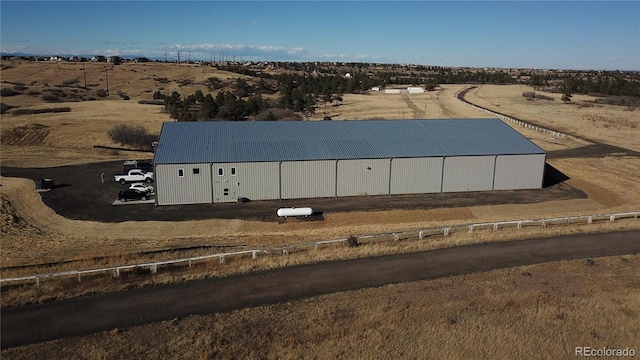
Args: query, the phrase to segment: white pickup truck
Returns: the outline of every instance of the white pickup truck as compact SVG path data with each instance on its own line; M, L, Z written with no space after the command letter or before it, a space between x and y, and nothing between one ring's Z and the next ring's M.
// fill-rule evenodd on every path
M154 174L153 172L148 172L143 170L137 169L132 169L134 170L129 170L127 174L115 175L115 181L124 184L128 182L141 182L143 181L149 183L153 182Z

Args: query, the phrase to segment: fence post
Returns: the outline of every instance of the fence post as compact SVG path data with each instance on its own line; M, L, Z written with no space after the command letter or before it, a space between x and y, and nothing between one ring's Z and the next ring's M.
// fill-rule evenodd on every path
M588 224L592 224L593 219L592 216L589 216L588 219Z
M257 259L257 250L253 250L252 253L252 258L253 260Z
M398 233L394 233L394 241L398 241L399 239L399 235Z
M40 285L39 282L39 278L40 277L36 276L36 286L40 287L38 286Z
M474 226L473 225L469 225L469 233L472 233L474 230Z
M541 223L542 227L547 227L547 221L545 220L541 220Z
M450 232L450 227L445 227L444 230L444 236L448 236Z
M615 214L612 214L610 217L610 221L613 222L615 221Z
M119 269L117 266L114 270L114 272L113 276L115 277L119 277L120 273Z
M494 223L493 228L494 232L496 229L497 231L499 227L498 223Z
M81 281L81 274L78 270L77 275L78 279L78 283L82 282Z
M150 272L153 274L157 273L157 264L151 264L150 267Z
M521 229L522 227L522 221L518 221L517 226L518 229Z
M188 261L188 266L191 267L192 265L192 260L190 257Z
M286 246L284 246L282 250L282 254L285 255L289 255L289 248Z
M423 230L419 230L419 239L423 239L424 237L424 232Z
M219 259L220 259L220 263L223 264L225 262L224 255L221 255Z

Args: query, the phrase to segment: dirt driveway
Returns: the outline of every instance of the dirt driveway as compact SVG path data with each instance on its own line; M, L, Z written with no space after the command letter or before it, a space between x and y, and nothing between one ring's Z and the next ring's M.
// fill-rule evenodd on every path
M584 234L508 242L481 244L414 253L319 263L226 277L179 283L82 298L2 310L1 337L2 349L54 339L84 335L116 328L123 328L198 314L221 312L337 292L479 272L496 269L554 261L640 253L640 231L632 231L601 234Z

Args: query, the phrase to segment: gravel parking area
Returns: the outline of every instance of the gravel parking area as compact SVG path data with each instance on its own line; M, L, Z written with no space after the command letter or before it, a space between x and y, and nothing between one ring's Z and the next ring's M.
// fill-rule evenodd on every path
M72 219L108 222L141 221L149 220L160 221L175 221L209 219L238 219L268 221L277 221L276 210L282 207L294 207L311 206L318 216L328 212L375 211L394 209L428 209L500 204L521 204L588 197L585 193L564 183L567 177L549 165L545 171L545 185L544 189L507 191L494 191L459 193L445 193L410 195L311 199L255 201L243 203L228 203L168 206L156 206L152 203L141 203L128 206L112 206L118 191L129 186L115 182L113 176L120 173L122 169L121 161L46 168L2 168L2 176L19 177L35 180L46 178L52 178L56 186L50 191L41 193L44 203L62 216ZM105 184L101 184L101 173L105 174Z

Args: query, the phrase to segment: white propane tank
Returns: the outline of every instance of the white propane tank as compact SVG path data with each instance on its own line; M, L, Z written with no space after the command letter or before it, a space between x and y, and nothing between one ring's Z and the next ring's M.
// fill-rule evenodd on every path
M305 217L313 214L313 212L312 208L308 207L301 207L299 208L293 207L289 208L281 208L277 210L277 215L281 217L298 216L305 216Z

